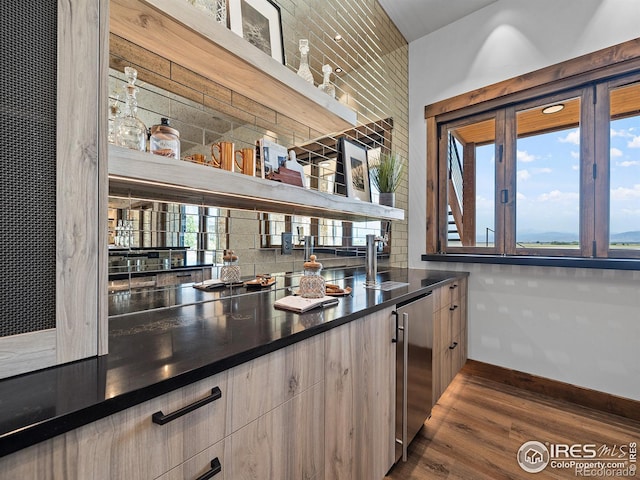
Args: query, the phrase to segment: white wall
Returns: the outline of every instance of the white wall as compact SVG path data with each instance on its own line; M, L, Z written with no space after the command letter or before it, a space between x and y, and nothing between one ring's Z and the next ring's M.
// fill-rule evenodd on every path
M608 270L566 269L562 268L433 263L427 264L419 259L426 245L425 220L426 137L424 106L437 101L635 38L640 35L640 0L501 0L452 24L409 44L409 196L409 266L415 268L459 269L471 272L469 302L469 358L626 397L640 400L640 273Z

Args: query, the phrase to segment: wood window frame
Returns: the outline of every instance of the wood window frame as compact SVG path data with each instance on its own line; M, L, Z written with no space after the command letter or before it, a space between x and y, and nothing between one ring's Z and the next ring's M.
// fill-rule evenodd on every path
M515 108L540 98L566 94L571 90L584 89L583 102L592 102L594 107L581 114L581 156L590 157L598 174L595 179L589 168L581 168L581 213L580 232L581 242L580 257L595 257L600 261L597 268L611 268L601 261L614 257L626 259L640 258L640 253L627 250L609 251L609 129L595 127L609 124L609 92L615 87L640 81L640 38L594 52L580 57L426 106L425 113L427 134L426 223L426 254L422 259L431 260L454 253L443 247L446 243L446 213L446 165L442 165L441 151L446 145L444 125L468 117L496 112L497 117L505 114L505 137L499 140L496 130L496 146L500 141L506 154L516 155ZM515 227L515 207L504 217L504 225L499 224L500 220L496 216L496 243L498 243L498 230L503 231L500 240L505 243L496 249L499 256L515 255ZM546 256L571 256L565 249L520 251L517 255ZM496 178L496 189L503 185L515 188L515 162L512 170L505 171L505 179ZM492 252L464 249L465 256ZM583 165L589 160L581 159Z

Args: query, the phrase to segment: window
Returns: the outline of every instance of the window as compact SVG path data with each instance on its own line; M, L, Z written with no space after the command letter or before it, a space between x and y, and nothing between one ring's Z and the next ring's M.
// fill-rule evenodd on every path
M609 234L608 243L610 251L610 256L617 256L626 250L630 250L627 255L640 251L640 82L611 89L610 98L610 119L609 192L610 197L609 210Z
M571 62L572 78L563 78L568 67L562 64L547 68L537 78L536 73L426 107L428 141L427 160L427 254L491 254L505 256L583 257L590 258L640 258L640 56L625 69L617 63L615 73L594 67L593 57L587 56Z

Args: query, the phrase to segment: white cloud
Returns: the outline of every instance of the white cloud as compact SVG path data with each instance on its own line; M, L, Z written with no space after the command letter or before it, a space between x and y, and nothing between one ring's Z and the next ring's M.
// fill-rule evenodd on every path
M517 173L517 180L520 181L524 181L528 180L531 176L529 172L526 170L519 170Z
M517 192L516 196L516 200L519 201L524 201L528 198L525 195L519 192Z
M627 143L628 148L640 148L640 136L633 136L633 139Z
M562 192L558 190L555 190L548 193L545 193L538 196L538 201L569 201L567 200L573 201L579 199L579 194L571 192Z
M575 164L571 166L572 170L577 171L579 170L579 165Z
M576 145L580 145L580 133L579 129L577 129L570 132L563 139L562 137L558 138L558 141L562 143L568 143Z
M551 173L554 171L550 168L546 167L547 168L539 168L534 170L534 174L546 174Z
M527 153L529 152L517 150L517 161L525 163L533 162L537 157L534 155Z
M580 156L579 152L575 151L571 151L570 153L571 157L575 159L579 159L580 157Z
M623 152L620 150L614 147L613 146L610 150L610 157L619 157L623 156Z
M634 188L618 187L611 191L611 200L621 200L640 199L640 184L637 184L632 187Z
M616 166L626 167L635 166L640 166L640 161L624 161L622 162L616 162Z
M611 129L610 131L610 135L612 138L615 137L619 137L626 138L634 136L628 131L624 130L617 130ZM632 130L634 129L629 129Z

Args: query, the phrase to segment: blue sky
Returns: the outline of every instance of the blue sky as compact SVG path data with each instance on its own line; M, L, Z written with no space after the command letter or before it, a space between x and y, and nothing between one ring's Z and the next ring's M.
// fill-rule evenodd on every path
M579 129L575 128L517 140L517 231L519 235L531 232L559 232L577 235L579 230ZM640 117L611 121L611 233L640 230ZM494 178L495 159L493 144L477 149L477 232L479 237L484 237L486 227L493 228L495 183Z

